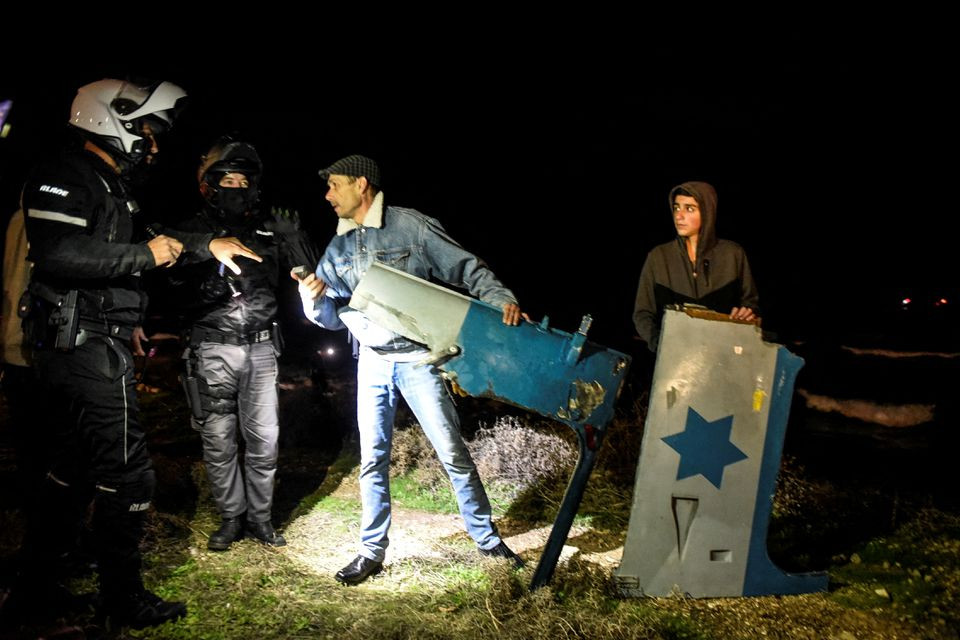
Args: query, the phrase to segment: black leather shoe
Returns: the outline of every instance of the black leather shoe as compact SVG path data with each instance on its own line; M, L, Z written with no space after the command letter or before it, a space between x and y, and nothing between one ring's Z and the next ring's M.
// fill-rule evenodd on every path
M275 530L273 526L269 521L255 523L247 521L246 526L246 534L254 538L267 545L276 547L285 546L286 542L285 538Z
M352 562L336 573L335 579L345 585L358 585L369 577L378 573L382 570L382 562L378 562L367 558L359 554Z
M208 542L208 549L218 551L223 551L228 550L233 542L240 540L243 536L243 520L241 516L236 518L225 518L217 531L210 535Z
M165 601L151 592L145 590L141 592L111 603L106 604L101 613L105 619L105 625L109 630L127 626L137 629L143 629L147 627L159 625L169 620L175 620L185 616L188 610L184 603L178 602Z
M525 565L524 561L515 553L502 541L497 545L490 549L478 549L481 554L488 557L495 557L504 558L512 561L516 569L522 569Z

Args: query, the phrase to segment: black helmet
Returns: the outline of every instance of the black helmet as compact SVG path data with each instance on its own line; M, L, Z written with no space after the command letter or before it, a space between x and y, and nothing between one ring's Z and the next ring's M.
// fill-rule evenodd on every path
M259 184L262 173L262 164L256 149L249 143L237 140L230 136L223 136L216 141L206 154L202 155L197 175L201 193L209 204L219 213L231 213L222 211L227 204L223 198L225 188L220 186L221 179L228 173L241 173L246 177L249 185L244 191L246 195L243 199L245 210L232 212L239 215L251 212L259 201ZM239 190L230 188L231 193Z

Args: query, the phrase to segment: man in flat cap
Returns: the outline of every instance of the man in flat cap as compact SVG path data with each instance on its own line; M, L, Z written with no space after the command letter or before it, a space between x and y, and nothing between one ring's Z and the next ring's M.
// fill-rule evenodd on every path
M503 323L518 326L522 316L515 297L480 259L464 249L447 234L438 221L412 209L385 205L380 168L374 160L358 154L340 160L319 173L329 186L326 198L339 218L337 235L331 240L315 271L299 283L306 316L321 327L332 330L348 328L360 344L357 380L357 412L361 449L360 486L363 509L360 554L334 576L343 584L358 584L382 569L391 519L388 475L394 418L399 390L432 443L452 483L466 529L483 555L506 558L521 568L522 560L502 541L492 520L490 504L475 466L460 435L458 416L436 368L416 365L428 356L427 348L374 324L362 313L347 306L354 289L374 260L421 278L432 277L464 289L485 302L503 308Z

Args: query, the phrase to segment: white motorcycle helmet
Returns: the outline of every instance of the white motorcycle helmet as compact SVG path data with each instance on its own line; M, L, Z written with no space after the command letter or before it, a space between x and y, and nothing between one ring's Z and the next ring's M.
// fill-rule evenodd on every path
M99 142L106 143L113 155L119 155L123 165L134 166L149 152L149 142L142 135L142 124L149 124L154 136L170 128L187 95L183 88L166 81L143 86L130 82L113 79L105 79L80 87L72 105L68 123L97 137Z

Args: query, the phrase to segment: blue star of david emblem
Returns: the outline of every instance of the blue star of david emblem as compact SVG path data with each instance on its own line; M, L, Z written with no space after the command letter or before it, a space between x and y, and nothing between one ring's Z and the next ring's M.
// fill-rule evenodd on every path
M699 474L703 476L717 488L721 487L724 469L728 465L746 459L747 455L730 441L733 419L732 415L711 422L706 420L689 406L684 431L662 438L663 441L681 456L676 479L679 480Z

